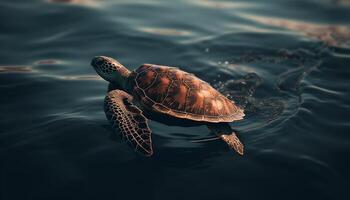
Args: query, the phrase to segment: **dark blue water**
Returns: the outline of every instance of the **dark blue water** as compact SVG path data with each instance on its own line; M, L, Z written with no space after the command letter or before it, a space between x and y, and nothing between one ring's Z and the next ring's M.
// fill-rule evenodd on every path
M231 1L197 0L190 1L178 0L174 1L50 0L1 0L0 5L0 200L25 199L213 199L350 199L350 117L350 1L313 0ZM106 55L116 58L131 70L143 63L152 63L177 66L200 77L237 102L247 111L245 119L231 124L238 132L246 148L243 158L232 152L221 140L205 143L193 143L189 141L211 136L206 127L171 127L151 121L155 154L152 158L144 158L136 154L114 134L104 114L102 107L107 88L107 82L98 77L89 63L94 55Z

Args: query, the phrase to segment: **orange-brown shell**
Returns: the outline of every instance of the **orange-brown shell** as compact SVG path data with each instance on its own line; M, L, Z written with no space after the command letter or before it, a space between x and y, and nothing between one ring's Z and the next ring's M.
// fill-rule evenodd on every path
M132 81L130 84L133 96L137 98L143 106L150 108L154 111L180 118L191 119L189 120L208 122L229 122L242 119L245 116L243 110L235 105L234 102L224 96L207 83L198 78L194 75L172 67L163 66L148 64L144 64L132 73L130 77Z

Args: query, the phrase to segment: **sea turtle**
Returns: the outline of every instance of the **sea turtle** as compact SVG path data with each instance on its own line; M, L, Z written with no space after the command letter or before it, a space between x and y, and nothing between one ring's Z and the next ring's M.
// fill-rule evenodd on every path
M184 126L188 124L201 125L207 125L208 128L237 152L242 156L244 147L228 123L237 120L243 119L244 115L244 111L233 102L221 94L207 83L192 74L186 72L174 67L151 64L144 64L135 70L130 71L117 61L112 58L104 56L97 56L92 59L91 64L99 75L104 79L110 83L108 93L105 98L104 108L107 118L111 123L114 129L120 132L123 138L138 152L146 156L151 156L153 152L151 137L151 131L148 125L148 118L170 124Z

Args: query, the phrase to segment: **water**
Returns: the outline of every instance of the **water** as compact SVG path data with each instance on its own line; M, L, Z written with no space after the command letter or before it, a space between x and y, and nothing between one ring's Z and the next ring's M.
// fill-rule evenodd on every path
M348 199L350 186L350 125L349 121L350 95L349 87L350 83L350 5L349 1L314 0L256 1L217 1L211 0L177 1L47 0L19 1L1 0L0 5L0 194L0 200L25 199L263 199ZM228 149L223 142L193 143L188 141L211 136L206 127L171 127L151 121L155 154L150 160L136 154L113 134L102 109L103 99L107 89L107 82L98 77L89 64L94 55L107 55L116 58L131 70L143 63L152 63L175 66L195 74L238 102L246 111L245 119L231 124L238 132L246 147L244 156L240 157Z

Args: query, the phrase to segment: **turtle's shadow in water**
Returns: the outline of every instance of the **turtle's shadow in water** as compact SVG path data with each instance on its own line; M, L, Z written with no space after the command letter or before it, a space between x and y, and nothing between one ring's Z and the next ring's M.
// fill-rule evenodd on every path
M158 135L154 136L154 140L157 144L156 150L153 158L152 159L159 163L162 166L168 166L174 168L188 168L201 167L201 168L210 166L210 159L217 157L226 152L232 153L232 156L240 156L232 150L221 140L212 141L203 143L194 147L167 147L164 143L169 139ZM188 141L190 144L190 139Z

